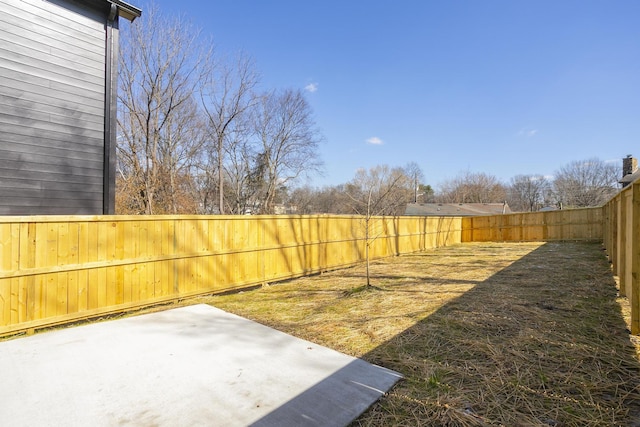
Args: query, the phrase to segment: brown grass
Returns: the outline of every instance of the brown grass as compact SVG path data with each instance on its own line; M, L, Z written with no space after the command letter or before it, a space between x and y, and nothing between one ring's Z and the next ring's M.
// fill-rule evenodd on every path
M361 426L418 425L591 426L640 425L640 364L621 311L624 300L617 300L616 287L600 245L587 243L522 243L518 244L467 244L375 262L372 266L373 288L365 288L364 267L355 267L236 294L205 298L200 300L295 335L403 373L405 379L353 424Z

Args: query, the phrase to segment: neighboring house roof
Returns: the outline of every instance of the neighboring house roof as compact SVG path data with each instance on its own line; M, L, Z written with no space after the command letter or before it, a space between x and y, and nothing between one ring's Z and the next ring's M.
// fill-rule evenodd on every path
M624 187L630 184L639 178L640 178L640 169L630 174L628 174L621 178L618 182Z
M512 213L507 203L412 203L407 205L404 215L413 216L470 216L497 215L505 213Z

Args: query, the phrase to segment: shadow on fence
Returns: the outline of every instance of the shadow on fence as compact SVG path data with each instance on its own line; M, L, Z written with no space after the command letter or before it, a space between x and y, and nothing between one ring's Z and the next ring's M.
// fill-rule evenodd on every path
M0 335L117 312L204 294L223 292L348 266L364 261L365 232L360 216L195 216L11 217L0 218ZM371 245L371 259L413 252L461 242L461 218L375 217L379 233Z

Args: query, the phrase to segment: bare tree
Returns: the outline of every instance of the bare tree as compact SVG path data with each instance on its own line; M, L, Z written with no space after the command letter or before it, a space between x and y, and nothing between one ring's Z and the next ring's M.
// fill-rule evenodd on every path
M316 201L320 192L320 190L315 189L307 185L301 187L295 188L289 193L288 202L294 208L298 214L312 214L317 213Z
M441 185L437 200L444 203L498 203L506 200L506 188L496 177L485 173L478 173L466 172L453 179L445 182Z
M612 197L616 193L619 169L613 164L608 163L596 158L592 158L581 161L573 161L564 166L557 171L553 182L553 188L556 201L566 207L589 207L600 206Z
M231 151L234 156L232 166L237 173L238 157L243 155L243 151L246 147L243 136L247 134L246 129L247 121L245 117L255 102L256 98L253 92L258 82L258 77L251 59L244 54L240 54L233 61L219 60L207 70L202 81L200 93L207 124L208 134L213 145L210 158L216 162L218 197L218 210L221 215L225 213L224 191L225 175L225 152ZM238 149L241 153L234 153Z
M118 158L120 181L126 183L118 188L129 193L117 198L127 205L127 210L148 214L179 211L176 204L177 178L187 170L203 142L199 132L198 110L194 101L195 84L201 79L198 73L202 64L208 62L208 53L199 43L199 33L183 20L175 17L169 18L162 16L155 6L146 11L144 19L137 20L121 32L122 42L119 77ZM158 205L157 200L159 193L165 193L165 203Z
M275 198L279 187L287 185L298 178L319 172L322 164L319 157L318 146L321 138L311 114L311 109L303 95L299 90L286 90L279 92L271 92L263 95L260 99L253 122L255 133L259 141L258 148L259 152L255 162L254 171L261 174L262 188L261 213L273 213Z
M365 232L366 287L371 287L370 274L370 247L381 233L374 231L372 226L376 216L393 215L402 215L405 211L407 202L411 200L414 177L407 174L407 170L402 168L391 168L386 165L380 165L367 170L363 169L358 170L353 180L345 186L345 190L352 202L353 211L363 217L363 225Z
M262 156L256 151L257 147L245 141L240 143L235 143L232 145L233 149L228 151L227 156L227 161L225 165L225 174L228 182L226 194L229 210L234 214L259 213L264 187L265 166Z
M354 213L364 215L368 212L375 216L386 215L398 216L403 214L406 208L406 204L413 199L413 186L414 178L403 168L392 168L386 165L380 165L367 169L359 169L353 179L345 186L345 190L351 200L351 206Z
M328 213L335 214L353 214L352 201L345 192L345 184L341 184L334 186L328 186L318 189L313 189L309 187L304 187L291 191L291 203L297 206L299 213L308 214Z
M411 162L406 165L404 169L407 176L412 180L413 190L413 197L411 202L416 203L418 202L419 197L423 195L420 190L421 185L424 180L424 175L419 165L415 162Z
M511 184L508 190L508 196L509 206L515 211L533 212L538 210L545 200L545 196L549 189L549 182L543 175L517 175L511 179Z

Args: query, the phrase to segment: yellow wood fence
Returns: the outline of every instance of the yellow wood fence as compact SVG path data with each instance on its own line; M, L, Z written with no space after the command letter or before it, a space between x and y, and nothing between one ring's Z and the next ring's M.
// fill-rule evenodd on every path
M594 208L574 209L544 212L522 213L488 216L469 217L463 218L462 223L463 232L462 237L464 242L507 241L540 241L563 240L586 240L603 241L603 208Z
M347 216L121 216L73 217L52 216L48 217L0 217L0 335L111 313L191 296L225 291L304 275L355 264L363 260L365 251L365 223L361 217ZM371 241L371 259L419 251L461 242L461 218L376 217L369 222Z
M310 216L92 216L0 217L0 335L122 311L192 296L226 291L305 275L355 264L365 259L365 222L361 216ZM640 210L632 211L631 191L622 193L604 208L466 218L454 217L375 217L369 222L372 259L414 252L463 242L486 241L533 241L578 239L603 240L603 223L606 239L612 250L624 259L631 259L631 253L640 249L625 240L619 228L621 223L637 224L631 220ZM632 282L632 265L615 260L625 284ZM618 240L609 236L611 229L617 230ZM631 295L632 285L626 285L625 290Z
M604 217L604 235L603 240L615 275L619 277L620 294L627 297L631 308L631 332L635 335L640 334L640 182L635 182L621 191L603 207Z

